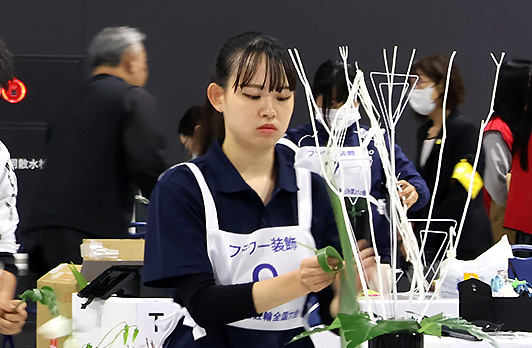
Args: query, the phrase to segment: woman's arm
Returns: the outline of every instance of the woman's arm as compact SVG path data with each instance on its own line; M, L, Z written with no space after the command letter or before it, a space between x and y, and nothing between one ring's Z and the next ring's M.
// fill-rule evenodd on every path
M489 131L484 134L483 143L483 149L485 153L485 163L484 182L486 189L494 201L501 206L506 206L506 202L508 193L507 186L507 175L510 170L512 158L511 152L504 140L500 132Z
M177 277L175 281L178 298L187 309L196 322L203 327L218 326L255 316L268 310L306 295L312 291L316 292L331 284L335 276L326 273L320 268L316 256L302 260L300 269L269 279L257 282L233 285L216 285L213 274L203 273Z

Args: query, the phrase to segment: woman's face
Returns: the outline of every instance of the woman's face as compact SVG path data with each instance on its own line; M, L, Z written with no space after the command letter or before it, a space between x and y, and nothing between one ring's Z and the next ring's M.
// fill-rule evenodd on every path
M281 92L269 91L269 79L266 70L266 65L263 61L248 85L239 87L235 91L233 87L236 76L235 71L229 81L228 86L223 92L218 105L213 105L217 110L223 113L226 133L225 141L234 142L245 148L264 148L273 147L278 140L285 134L293 111L294 103L294 92L289 90L287 83ZM265 80L266 84L262 86Z

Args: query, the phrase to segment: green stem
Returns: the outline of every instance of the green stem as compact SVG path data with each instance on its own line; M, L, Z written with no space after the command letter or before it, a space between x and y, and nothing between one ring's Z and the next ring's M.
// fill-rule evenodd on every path
M126 325L128 324L124 321L121 322L117 324L104 335L104 336L96 346L96 348L98 348L105 340L110 333L120 325ZM117 339L115 338L112 342L113 342ZM123 330L120 330L119 335L120 333Z
M352 314L359 312L359 307L356 298L358 293L356 283L357 276L354 255L349 238L348 232L345 221L341 202L339 197L328 187L329 196L334 213L342 249L343 255L345 262L345 271L340 273L339 313ZM343 348L347 347L347 343L344 330L340 327L340 334Z

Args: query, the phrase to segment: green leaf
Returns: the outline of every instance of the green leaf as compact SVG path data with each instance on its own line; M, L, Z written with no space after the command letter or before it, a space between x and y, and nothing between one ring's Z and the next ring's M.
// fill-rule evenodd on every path
M418 332L419 325L415 320L411 319L398 320L394 319L386 320L382 320L375 322L371 321L368 314L361 312L353 315L341 314L338 315L346 340L348 343L347 348L355 347L366 341L378 336L389 333L400 331L409 331Z
M132 341L133 343L136 339L139 333L139 329L137 328L136 327L133 333Z
M442 323L440 324L446 326L452 329L457 329L464 330L471 334L480 339L484 339L494 347L496 348L500 348L497 342L490 336L481 330L481 328L476 326L473 324L461 318L444 318L438 322Z
M52 316L56 317L59 313L57 306L57 296L53 288L47 286L43 286L40 290L36 288L31 290L26 290L20 297L25 303L28 299L34 302L38 302L48 307L50 312Z
M129 330L129 326L126 324L123 330L124 330L123 336L124 344L125 346L127 343L128 334Z
M24 293L20 295L20 298L24 301L30 300L34 302L40 302L42 299L42 295L39 289L31 289L31 290L27 290L23 292Z
M341 327L340 322L340 321L337 317L332 323L331 325L321 328L317 328L310 331L306 331L294 337L289 343L291 343L297 341L301 339L309 336L313 334L326 331L330 331L334 329L337 329Z
M421 328L420 328L419 332L434 336L441 337L442 325L438 322L443 319L443 313L440 313L434 316L422 319L421 323L420 324Z
M358 291L356 287L357 281L356 265L355 264L353 251L350 243L348 230L347 230L342 207L342 203L339 197L327 186L329 195L334 213L341 244L343 256L345 262L344 271L340 273L340 285L339 312L344 313L353 314L359 311L359 307L356 298Z
M318 262L321 268L327 273L336 273L342 270L344 266L344 261L339 253L335 248L331 246L327 246L327 247L317 250L316 254L318 259ZM332 270L328 262L328 258L333 258L339 261L337 265Z
M87 280L85 278L78 270L72 262L68 265L76 281L80 288L81 289L85 288L88 284Z

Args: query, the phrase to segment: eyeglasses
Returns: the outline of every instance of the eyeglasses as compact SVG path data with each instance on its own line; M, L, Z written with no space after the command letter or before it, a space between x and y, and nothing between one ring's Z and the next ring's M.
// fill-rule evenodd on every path
M436 84L432 81L427 79L428 80L425 80L419 79L415 87L417 89L423 89L427 87Z
M186 145L191 138L191 136L187 136L186 140L183 143L182 141L182 146L181 148L182 152L187 153L185 154L190 154L188 149L187 149Z

